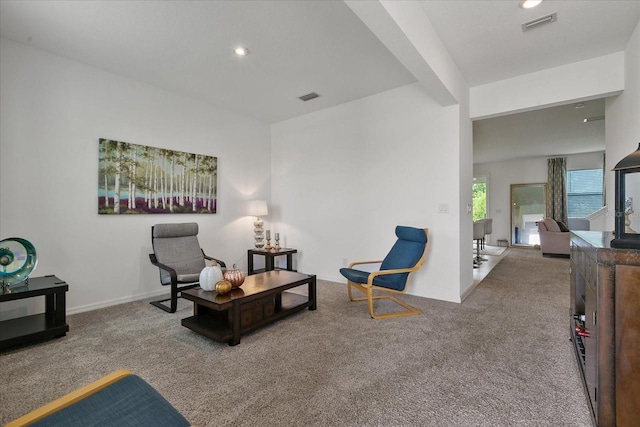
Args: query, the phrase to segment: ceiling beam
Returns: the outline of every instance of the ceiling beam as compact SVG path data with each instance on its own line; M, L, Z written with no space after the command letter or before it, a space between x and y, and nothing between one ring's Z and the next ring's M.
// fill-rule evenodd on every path
M436 101L443 106L449 106L459 103L468 96L468 89L459 71L437 35L419 2L400 2L345 0L346 4L390 51L414 76ZM467 95L460 93L461 91L467 91Z

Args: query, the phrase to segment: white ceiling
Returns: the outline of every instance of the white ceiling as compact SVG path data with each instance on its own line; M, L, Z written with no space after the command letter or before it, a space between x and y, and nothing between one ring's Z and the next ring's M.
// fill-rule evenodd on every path
M363 23L344 2L329 0L303 1L155 1L28 1L0 0L0 33L3 37L63 56L269 123L276 122L367 96L417 81ZM533 10L520 9L518 0L486 1L482 0L422 1L423 8L469 85L478 85L623 50L640 18L640 1L586 0L545 1ZM478 134L473 156L479 162L506 149L495 143L483 144L480 136L495 140L488 131L502 127L502 122L496 121L473 127ZM557 22L523 33L520 24L551 12L557 12ZM540 113L531 120L522 115L509 119L509 126L529 126L521 132L532 132L531 122L545 128ZM247 46L252 53L246 58L235 57L231 51L237 44ZM553 149L564 155L578 150L557 142ZM321 95L306 103L297 98L312 91ZM602 102L593 106L604 110Z
M604 98L590 101L559 106L476 121L473 124L473 154L474 164L503 161L518 158L545 156L563 156L580 153L605 151L605 120L598 120L583 122L584 118L603 118L605 113Z
M272 123L404 85L416 80L394 57L342 1L25 1L1 0L0 5L0 32L3 37L39 48L261 120ZM640 1L546 1L534 10L520 9L518 0L482 1L423 1L423 7L468 83L475 85L622 50L640 18ZM523 34L519 24L551 11L558 12L558 22ZM247 46L252 54L245 58L234 57L230 51L238 44ZM296 98L314 90L322 97L305 103Z
M1 0L0 5L0 33L4 37L200 100L216 106L271 123L349 101L414 82L415 78L404 68L342 1L18 1ZM243 58L234 56L232 50L238 45L247 46L252 54ZM297 98L314 91L321 97L305 103Z
M613 0L596 1L590 0L546 0L536 8L527 10L519 7L519 0L460 1L423 1L423 7L445 46L470 86L475 86L570 63L593 58L615 52L623 51L640 18L640 0L617 1ZM554 12L558 20L523 33L521 24Z

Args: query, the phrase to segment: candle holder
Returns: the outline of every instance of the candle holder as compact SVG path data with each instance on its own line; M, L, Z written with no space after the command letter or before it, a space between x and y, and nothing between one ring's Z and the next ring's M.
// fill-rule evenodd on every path
M265 245L264 249L267 250L273 249L272 248L270 244L271 240L272 239L268 238L266 240L266 247Z
M275 244L275 248L273 248L277 251L279 251L280 250L279 237L280 236L276 235Z

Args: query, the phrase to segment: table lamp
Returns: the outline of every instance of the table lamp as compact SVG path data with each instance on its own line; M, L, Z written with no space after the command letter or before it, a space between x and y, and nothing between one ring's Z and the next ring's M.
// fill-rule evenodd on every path
M264 237L263 222L260 216L264 216L268 215L268 210L266 201L262 200L255 200L249 202L247 214L256 217L256 219L253 224L254 224L254 231L255 247L258 249L262 249L264 246Z

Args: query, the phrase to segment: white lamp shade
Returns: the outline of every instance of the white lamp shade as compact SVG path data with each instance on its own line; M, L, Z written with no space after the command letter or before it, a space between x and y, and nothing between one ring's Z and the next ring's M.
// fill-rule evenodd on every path
M262 200L255 200L249 202L247 213L249 215L258 217L268 215L268 210L266 201Z

